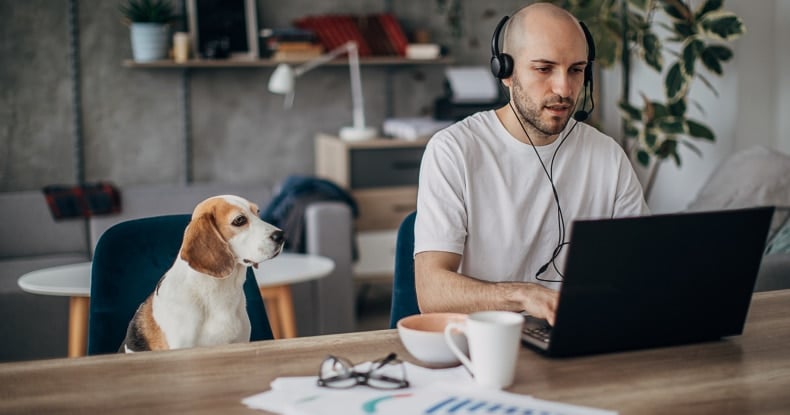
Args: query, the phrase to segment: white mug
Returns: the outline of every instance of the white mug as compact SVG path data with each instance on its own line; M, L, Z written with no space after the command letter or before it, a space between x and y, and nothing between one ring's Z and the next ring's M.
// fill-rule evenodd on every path
M452 351L473 375L478 385L489 388L503 388L512 384L514 377L520 343L520 336L524 319L521 314L505 311L484 311L470 314L465 322L461 323L453 322L447 325L444 332L445 340ZM469 349L469 358L457 347L451 336L454 331L461 331L467 338Z

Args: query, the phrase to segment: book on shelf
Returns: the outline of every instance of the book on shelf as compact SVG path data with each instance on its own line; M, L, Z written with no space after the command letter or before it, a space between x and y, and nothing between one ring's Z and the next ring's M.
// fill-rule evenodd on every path
M359 56L406 56L406 51L408 40L398 20L390 12L381 14L361 15L351 15L331 14L302 17L293 22L298 28L314 32L318 40L328 52L349 41L355 41L358 46Z

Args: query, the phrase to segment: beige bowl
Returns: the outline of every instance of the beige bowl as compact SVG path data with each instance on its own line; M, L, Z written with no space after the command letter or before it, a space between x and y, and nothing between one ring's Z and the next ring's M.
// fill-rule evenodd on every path
M444 329L449 322L464 322L468 315L457 313L426 313L404 317L398 321L397 328L401 341L412 356L427 366L438 367L447 367L457 365L461 363L445 342ZM452 337L459 349L468 355L468 347L465 337L460 333L453 333Z

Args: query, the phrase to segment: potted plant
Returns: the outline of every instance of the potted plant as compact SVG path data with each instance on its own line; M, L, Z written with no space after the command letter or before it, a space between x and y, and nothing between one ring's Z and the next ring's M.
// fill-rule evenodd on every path
M620 59L623 72L623 94L619 106L623 122L624 138L622 143L629 155L641 165L650 168L644 194L648 197L660 163L670 158L680 167L679 145L684 145L701 156L701 150L694 144L696 140L716 140L713 131L701 121L691 119L686 112L688 105L701 106L690 98L689 91L693 80L697 79L717 95L711 75L722 76L724 65L734 54L727 44L745 33L745 27L741 19L732 12L723 10L724 0L710 0L698 1L698 6L693 10L684 0L552 0L585 22L590 28L596 41L596 63L608 68ZM641 101L631 103L630 96L631 57L639 59L663 76L665 95L659 98L649 98L640 93ZM656 14L664 14L657 20Z
M124 17L125 22L130 26L131 41L134 60L140 62L160 60L167 57L170 35L170 24L176 16L172 5L169 0L125 0L120 9Z

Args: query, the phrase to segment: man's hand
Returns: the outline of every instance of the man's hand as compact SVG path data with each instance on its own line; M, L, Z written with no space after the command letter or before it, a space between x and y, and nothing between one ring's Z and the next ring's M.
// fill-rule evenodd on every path
M550 325L554 325L559 294L558 291L553 290L534 283L528 283L523 285L525 292L525 297L522 301L523 307L525 312L530 315L539 318L543 318L547 320Z

